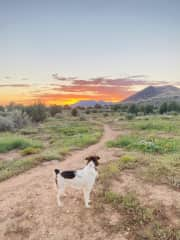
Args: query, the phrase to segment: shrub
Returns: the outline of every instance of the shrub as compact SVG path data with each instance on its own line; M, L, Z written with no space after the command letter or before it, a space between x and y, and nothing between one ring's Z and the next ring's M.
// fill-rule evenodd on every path
M49 107L49 111L51 116L55 116L57 114L62 112L62 107L58 105L53 105Z
M128 108L128 113L135 114L136 115L138 111L138 108L136 104L131 104Z
M90 110L88 108L85 112L86 114L90 114Z
M71 112L72 116L78 116L78 111L75 107L74 110L73 108Z
M0 131L10 131L14 130L14 123L12 119L7 117L0 116Z
M133 120L135 117L135 115L131 113L127 113L129 114L126 114L126 119L129 120Z
M47 116L47 113L45 105L41 104L42 103L39 103L35 104L31 106L26 107L25 110L32 120L34 122L41 122L45 120Z
M40 148L34 147L27 147L23 149L21 153L23 154L21 155L25 155L23 156L28 155L35 154L40 152Z
M159 113L162 114L166 113L168 110L168 106L166 102L165 102L161 104L159 109Z
M23 112L23 111L16 109L18 110L13 110L11 113L11 117L14 123L14 127L18 129L19 129L25 126L29 123L30 123L30 119L26 112Z
M4 107L2 106L0 106L0 111L3 112L4 112Z

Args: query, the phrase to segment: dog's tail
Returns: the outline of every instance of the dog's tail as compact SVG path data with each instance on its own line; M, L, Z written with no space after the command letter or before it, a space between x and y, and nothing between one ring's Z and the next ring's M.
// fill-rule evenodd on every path
M60 170L58 169L54 169L55 175L55 181L56 185L58 185L57 176L59 173L60 175Z

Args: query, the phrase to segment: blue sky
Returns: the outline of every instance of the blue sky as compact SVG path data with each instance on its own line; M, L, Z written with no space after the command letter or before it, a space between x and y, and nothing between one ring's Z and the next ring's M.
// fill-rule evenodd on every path
M0 58L0 83L18 84L27 83L33 85L33 89L36 87L47 87L54 82L52 75L56 73L61 76L69 77L74 76L80 79L88 79L96 77L106 77L119 78L134 75L144 75L149 84L154 81L167 81L174 84L180 80L180 72L179 68L180 58L180 1L176 0L123 0L102 1L100 0L82 1L78 0L74 1L40 0L32 1L22 0L0 0L0 47L1 51Z

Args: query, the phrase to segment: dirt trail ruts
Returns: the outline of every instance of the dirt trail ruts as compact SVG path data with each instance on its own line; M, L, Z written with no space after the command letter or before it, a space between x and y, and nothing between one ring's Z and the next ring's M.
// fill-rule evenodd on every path
M85 157L91 154L98 154L101 158L101 163L116 159L120 153L120 149L109 149L105 146L105 142L116 138L119 132L112 130L108 125L104 125L104 135L99 142L83 150L75 151L62 162L55 161L47 162L20 175L0 183L0 240L67 240L71 239L84 240L99 240L103 239L120 240L127 240L125 236L119 232L106 236L107 232L103 229L102 224L104 220L99 214L94 212L93 209L86 209L84 205L82 193L74 190L69 190L67 196L63 200L64 205L61 209L57 206L56 195L53 173L53 168L70 169L74 169L85 166ZM112 187L114 191L122 193L135 190L144 203L149 201L153 203L161 201L166 206L170 209L173 205L177 204L179 197L179 193L165 186L163 187L142 182L126 171L121 174L121 178L120 182L116 182ZM111 217L107 210L106 214ZM172 193L174 197L172 198Z
M32 169L18 176L13 177L6 181L0 183L0 239L3 240L17 240L25 239L38 240L52 240L85 239L106 239L106 233L101 229L100 224L96 224L95 221L100 221L97 216L92 218L92 211L84 208L82 193L72 190L68 192L67 196L64 200L64 208L57 208L56 197L56 193L54 185L53 170L55 168L68 169L74 169L85 166L85 157L91 154L98 154L104 162L114 158L114 150L108 150L105 146L105 142L115 138L118 133L114 131L106 124L104 127L104 134L99 142L83 150L73 152L65 161L61 162L55 161L46 163L38 167ZM123 240L125 238L121 237L117 239Z

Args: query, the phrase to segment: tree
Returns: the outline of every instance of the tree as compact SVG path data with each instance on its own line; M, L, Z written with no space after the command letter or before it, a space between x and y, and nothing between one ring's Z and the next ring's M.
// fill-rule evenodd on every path
M138 108L136 104L131 104L128 109L128 113L136 114L137 116Z
M167 107L168 112L174 111L179 112L180 110L180 106L177 102L173 101L169 103Z
M166 113L168 111L168 107L166 102L165 102L161 104L159 109L159 113L162 114Z
M149 114L153 113L154 107L154 106L150 104L146 104L148 105L145 105L144 110L144 114Z

